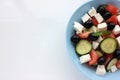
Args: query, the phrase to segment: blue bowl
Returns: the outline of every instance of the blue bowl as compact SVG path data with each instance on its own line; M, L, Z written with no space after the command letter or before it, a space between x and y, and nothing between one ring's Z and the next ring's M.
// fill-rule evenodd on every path
M92 68L84 64L80 64L79 59L80 58L76 55L74 47L71 42L70 39L74 31L72 30L74 30L73 27L73 22L76 21L81 22L81 17L90 9L92 8L90 7L95 7L95 8L99 6L101 4L110 4L108 3L113 4L117 6L120 10L120 1L116 0L92 0L83 5L75 11L75 12L72 16L68 24L66 32L66 41L68 52L72 59L76 65L78 69L79 70L85 75L92 80L120 80L120 70L116 71L118 72L112 73L108 73L104 76L100 76L96 75L96 69L94 68Z

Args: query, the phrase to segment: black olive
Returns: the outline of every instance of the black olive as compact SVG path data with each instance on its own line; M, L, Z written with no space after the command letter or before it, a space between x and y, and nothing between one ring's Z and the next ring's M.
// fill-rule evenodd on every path
M107 11L106 13L105 11L105 15L104 13L103 17L106 21L108 19L113 15L111 13Z
M91 41L95 41L98 40L99 36L94 36L93 33L90 33L89 37L87 38Z
M118 49L116 49L114 53L113 53L116 58L120 59L120 50Z
M106 8L105 10L106 4L102 4L104 5L100 5L97 9L97 12L101 14L102 15L104 15L106 12Z
M93 22L90 20L89 20L85 22L84 25L85 28L91 28L93 26Z
M113 30L115 28L115 24L111 22L110 22L108 23L107 24L107 30Z
M80 41L80 37L78 35L74 35L71 37L71 41L76 44L77 43Z
M104 57L102 56L98 58L98 64L100 65L104 65L105 61L106 61Z

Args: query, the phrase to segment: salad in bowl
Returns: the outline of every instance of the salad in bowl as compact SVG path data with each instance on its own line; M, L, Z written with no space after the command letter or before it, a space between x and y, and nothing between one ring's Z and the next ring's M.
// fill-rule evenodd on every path
M86 66L94 68L97 75L103 75L107 74L107 72L113 73L117 72L120 68L120 15L119 8L115 5L111 3L107 3L109 4L101 4L96 7L92 6L89 10L80 17L79 17L81 21L74 21L73 24L73 32L70 39L71 43L71 44L74 48L75 52L79 58L79 64L83 65L86 64Z

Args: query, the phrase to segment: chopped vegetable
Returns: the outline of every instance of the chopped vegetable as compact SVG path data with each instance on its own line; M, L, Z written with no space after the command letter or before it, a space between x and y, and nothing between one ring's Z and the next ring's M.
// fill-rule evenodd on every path
M116 50L117 46L117 41L113 38L106 38L101 42L100 47L102 51L108 54L111 54Z
M119 11L119 9L115 6L111 4L109 4L106 6L106 10L110 12L111 13L113 14L111 15L116 15Z
M118 60L116 65L119 70L120 68L120 60Z
M92 21L95 26L98 25L98 22L93 16Z
M115 24L118 24L117 16L115 15L114 15L108 19L107 22L111 22Z
M97 36L98 36L111 34L111 31L99 31L101 32L97 32L92 35Z
M99 56L99 57L103 56L102 52L98 51L96 51Z
M106 71L110 71L111 68L114 64L115 66L118 60L116 59L118 58L114 58L110 60L108 64L106 69L108 70Z
M96 64L97 61L99 56L93 48L91 52L90 51L91 60L89 61L89 65L93 65Z
M113 57L113 55L111 54L107 54L106 57L105 65L106 67L108 63Z
M88 37L90 33L91 32L83 32L85 33L79 34L80 38L84 38L82 39L87 38L88 38Z
M76 51L79 55L83 55L86 54L90 52L92 48L92 46L90 42L86 40L80 40L76 46Z

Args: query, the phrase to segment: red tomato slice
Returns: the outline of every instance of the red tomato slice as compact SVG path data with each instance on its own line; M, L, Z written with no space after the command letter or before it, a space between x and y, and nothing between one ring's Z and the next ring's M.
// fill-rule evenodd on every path
M93 48L91 52L90 51L91 60L89 61L89 65L93 65L96 64L97 60L98 60L99 56Z
M119 70L120 68L120 60L118 60L116 66Z
M115 38L115 35L112 33L108 35L102 35L103 38L110 37Z
M92 21L94 25L98 25L98 21L94 18L96 17L92 17Z
M91 32L84 32L81 34L79 34L79 37L85 39L83 38L88 38L88 37L90 33Z
M111 4L109 4L106 6L106 10L110 12L111 13L113 14L111 15L116 15L119 11L119 9L115 6Z
M113 22L114 24L118 24L117 16L115 15L114 15L108 19L107 22Z
M113 57L113 55L111 54L108 55L107 53L106 58L105 65L106 67L108 63Z
M119 34L118 34L114 36L119 37L120 36L120 32Z
M114 38L115 38L115 35L113 33L108 36Z

